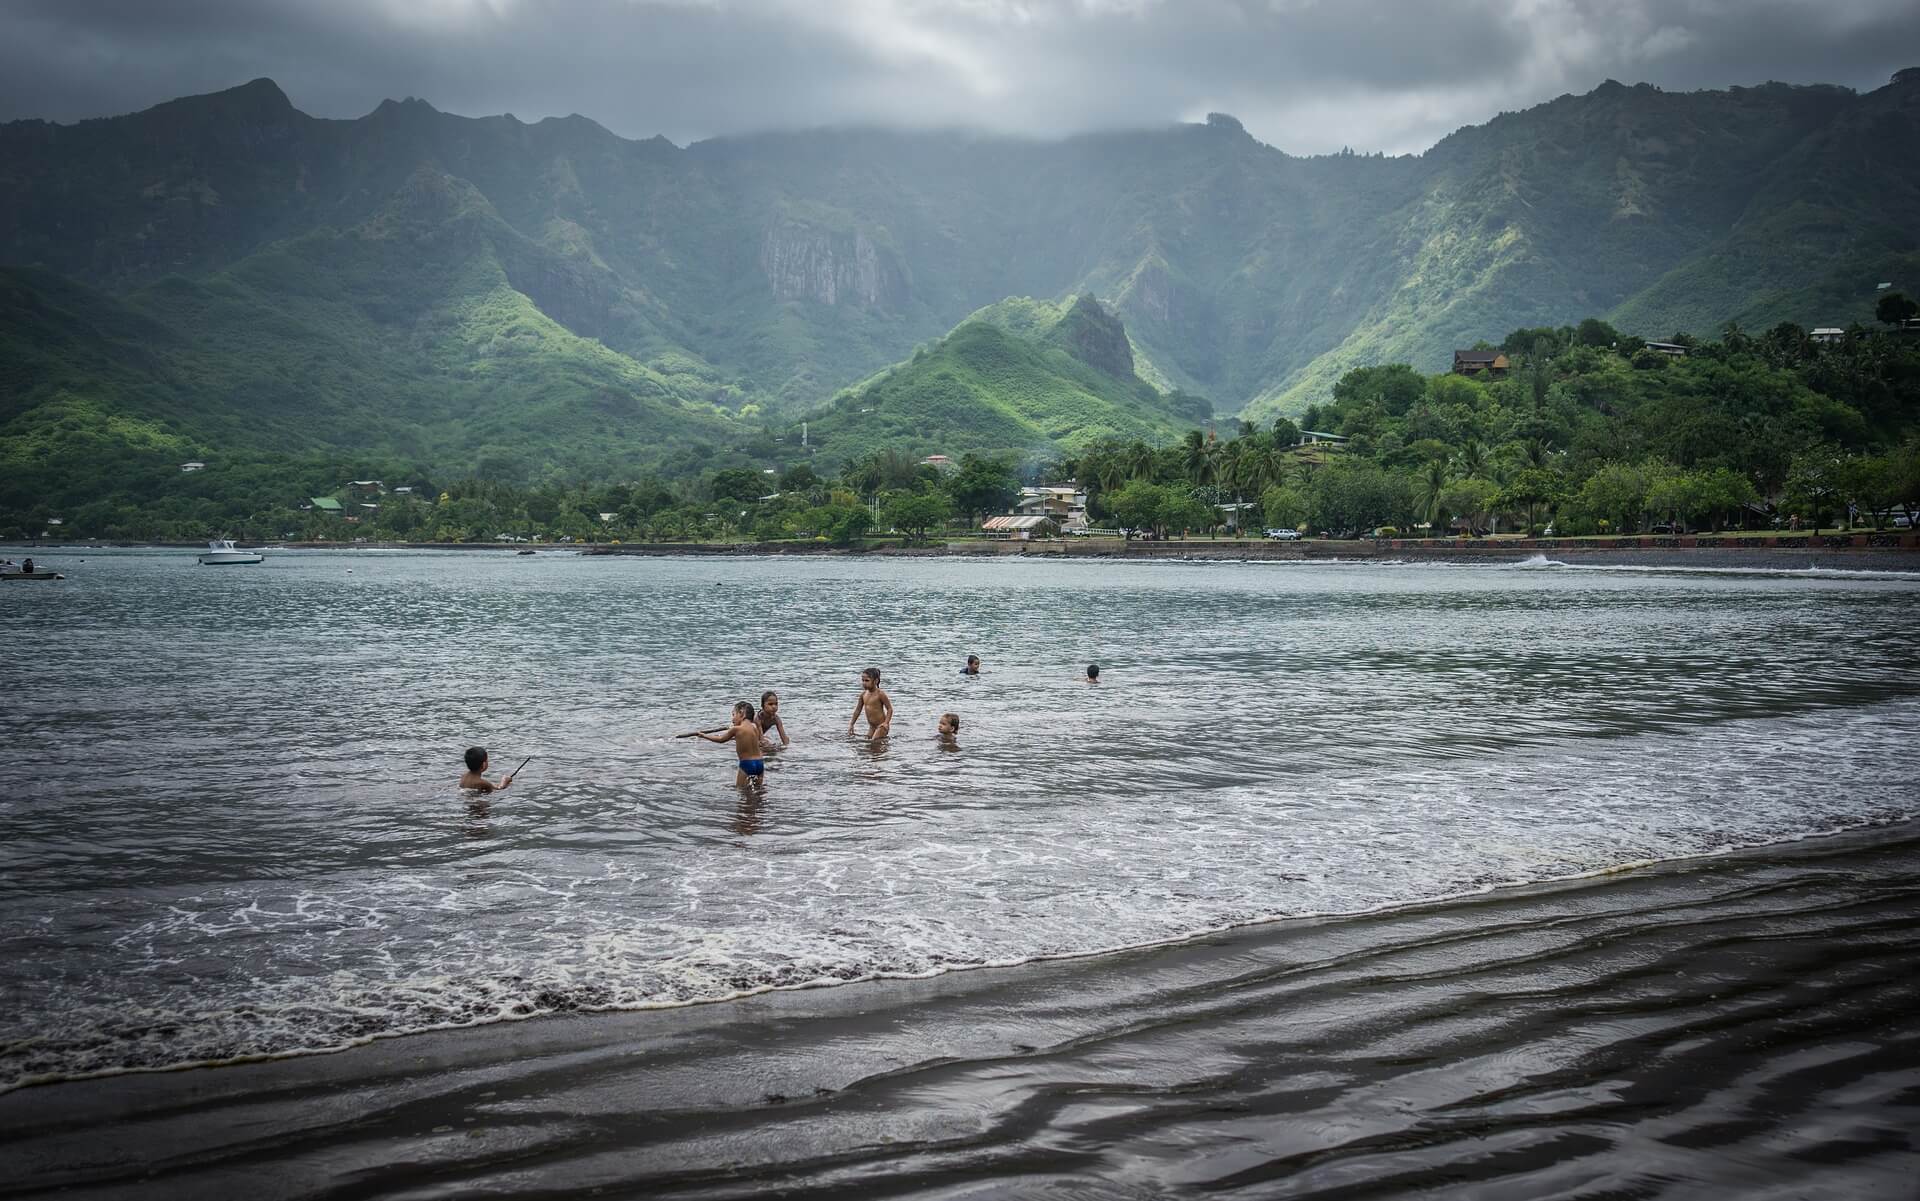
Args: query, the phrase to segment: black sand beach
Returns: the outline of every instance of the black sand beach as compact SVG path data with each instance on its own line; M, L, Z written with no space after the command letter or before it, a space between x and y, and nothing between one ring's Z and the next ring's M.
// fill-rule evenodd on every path
M25 1088L0 1097L1 1196L237 1198L491 1196L1393 1197L1911 1197L1920 1147L1920 827L1909 825L1366 916L1282 922L1159 949L650 1012L569 1016L385 1041L336 1055Z

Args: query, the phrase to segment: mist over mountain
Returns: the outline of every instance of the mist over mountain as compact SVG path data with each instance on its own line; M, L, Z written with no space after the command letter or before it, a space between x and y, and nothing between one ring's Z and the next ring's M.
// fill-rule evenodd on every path
M1199 418L1190 396L1256 420L1304 410L1349 367L1396 360L1437 371L1457 346L1597 314L1640 336L1715 332L1724 322L1838 324L1870 316L1877 282L1911 284L1920 261L1920 80L1869 91L1777 84L1693 94L1611 84L1458 131L1419 157L1293 156L1253 140L1235 120L1044 141L975 134L824 130L675 144L622 139L582 116L539 121L451 116L420 100L388 101L357 121L309 118L268 79L108 120L0 125L0 255L9 314L0 427L16 435L54 411L136 418L178 435L273 450L372 447L442 463L513 462L520 471L690 467L727 450L765 457L801 418L832 419L833 399L1008 297L1092 298L1119 323L1082 332L1128 349L1130 382L1100 389L1100 427L1147 433ZM1003 429L1043 448L1071 438L1070 422L1029 413ZM932 394L904 396L904 368L890 401L938 413ZM963 347L1002 358L991 334L968 333ZM1078 373L1102 351L1091 343L1068 350ZM964 428L961 410L932 428Z

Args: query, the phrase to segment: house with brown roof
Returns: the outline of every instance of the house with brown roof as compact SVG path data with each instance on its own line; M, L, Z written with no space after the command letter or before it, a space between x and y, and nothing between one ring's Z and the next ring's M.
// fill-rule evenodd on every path
M1509 359L1504 353L1497 351L1455 350L1452 369L1453 373L1468 376L1484 375L1489 378L1503 378L1508 374L1510 367Z

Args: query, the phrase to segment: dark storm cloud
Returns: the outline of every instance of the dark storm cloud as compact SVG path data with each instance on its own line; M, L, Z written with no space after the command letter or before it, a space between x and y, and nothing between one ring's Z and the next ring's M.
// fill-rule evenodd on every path
M527 120L579 111L630 137L664 133L678 140L769 128L846 123L961 125L1042 134L1193 119L1212 108L1236 113L1256 136L1290 151L1422 149L1454 128L1615 78L1681 90L1781 80L1878 87L1896 67L1920 64L1920 6L1903 0L1471 0L1369 4L1345 0L293 0L15 0L0 11L0 116L67 120L122 112L268 75L304 110L322 116L360 116L384 98L418 95L451 112L512 112Z

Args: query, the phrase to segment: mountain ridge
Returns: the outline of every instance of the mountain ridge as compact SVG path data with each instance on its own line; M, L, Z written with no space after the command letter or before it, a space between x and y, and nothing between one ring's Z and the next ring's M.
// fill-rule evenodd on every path
M650 417L629 433L615 415L599 462L654 460L661 443L713 442L764 455L771 433L1007 297L1098 298L1119 324L1140 377L1261 421L1323 400L1347 368L1400 359L1436 371L1454 347L1599 314L1642 336L1709 332L1733 318L1839 323L1870 313L1874 281L1908 282L1920 256L1903 214L1920 211L1920 85L1896 83L1864 94L1826 84L1679 93L1613 82L1455 131L1418 156L1294 156L1253 138L1231 118L1054 139L852 128L673 142L622 138L586 117L458 117L411 97L348 120L309 117L269 78L75 126L23 120L0 125L0 264L39 269L112 294L163 321L174 298L238 288L258 314L269 361L297 360L299 331L367 380L427 361L485 376L487 340L422 314L483 309L543 347L557 373L491 382L483 407L541 409L559 388L577 410L624 390ZM168 412L221 411L267 393L271 374L233 366L254 357L241 322L229 319L190 341L229 389L181 397ZM414 445L478 454L485 441L425 425L462 420L462 401L425 401L423 387L400 388L394 401L419 408L372 424L421 427ZM308 254L317 246L369 254L369 222L404 220L412 231L380 275L351 280ZM450 275L434 249L464 238L497 267ZM342 421L321 396L307 405L319 423ZM351 312L352 340L320 327ZM387 297L386 305L357 303L349 286Z

